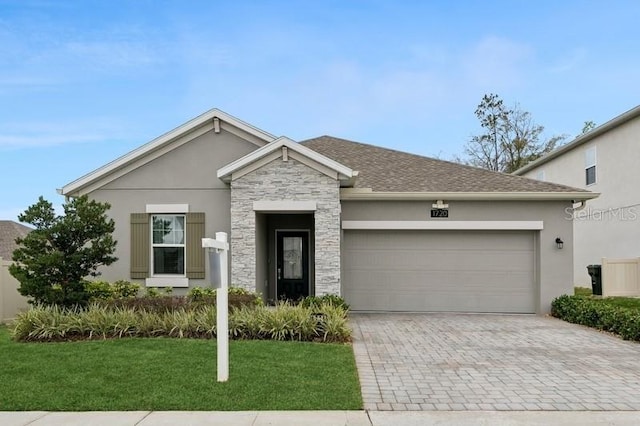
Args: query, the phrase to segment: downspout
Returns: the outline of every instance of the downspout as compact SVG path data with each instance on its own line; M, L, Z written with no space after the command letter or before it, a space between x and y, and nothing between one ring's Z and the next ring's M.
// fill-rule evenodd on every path
M575 211L579 211L583 210L586 206L586 200L581 200L579 201L580 205L577 207L574 206L573 209ZM574 199L574 203L575 205L575 201Z

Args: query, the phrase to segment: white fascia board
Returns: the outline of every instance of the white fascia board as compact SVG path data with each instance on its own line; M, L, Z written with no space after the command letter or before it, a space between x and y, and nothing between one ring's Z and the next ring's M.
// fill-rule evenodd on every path
M593 192L437 192L375 192L367 188L361 189L343 188L339 191L341 200L445 200L443 201L454 200L485 201L531 200L534 201L575 200L582 201L596 198L601 194Z
M213 128L213 124L208 122L154 148L154 149L126 160L123 160L124 157L117 159L62 188L61 195L70 196L79 195L78 192L83 191L79 194L91 192L132 171L145 164L158 158L176 148L204 134ZM133 153L126 154L125 157Z
M571 150L623 124L628 121L640 116L640 105L639 105L614 118L586 133L577 137L572 141L541 157L516 170L512 174L520 176L527 172L536 168L561 155L566 152Z
M303 211L308 212L312 212L317 210L317 205L316 201L301 201L284 200L280 201L253 201L253 210L261 212L283 212L294 211L299 212Z
M227 113L216 108L215 108L204 114L211 114L211 119L216 116L224 122L231 124L236 127L246 132L263 140L268 143L274 141L276 138L276 136L269 133L233 116Z
M342 229L347 230L543 230L543 221L447 221L431 220L429 221L342 221Z
M189 204L147 204L145 212L148 213L189 213Z
M221 179L229 179L234 172L241 169L267 155L283 147L286 147L324 166L336 171L340 175L349 178L353 177L353 170L310 149L286 137L281 137L276 140L258 149L235 161L221 168L217 172L217 177Z
M212 109L141 146L109 163L93 171L66 185L61 188L61 195L68 195L92 183L97 181L116 170L141 158L155 151L177 139L203 126L213 127L212 120L216 117L254 136L264 140L267 144L275 140L275 136L261 130L218 109Z

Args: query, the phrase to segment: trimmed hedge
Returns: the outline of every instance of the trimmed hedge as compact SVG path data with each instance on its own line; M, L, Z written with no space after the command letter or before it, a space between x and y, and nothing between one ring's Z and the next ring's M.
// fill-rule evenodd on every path
M583 296L574 296L564 295L555 299L551 305L551 315L571 323L579 324L605 331L614 333L620 336L625 340L640 341L640 310L608 305L602 300L598 300Z

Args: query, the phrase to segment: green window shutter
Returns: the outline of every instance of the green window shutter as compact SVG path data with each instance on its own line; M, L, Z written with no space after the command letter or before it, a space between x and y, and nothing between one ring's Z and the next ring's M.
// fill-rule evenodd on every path
M201 240L205 237L205 213L187 213L186 218L187 239L186 242L186 272L187 278L198 279L205 279L205 250L203 249Z
M149 219L149 215L145 213L133 213L131 216L131 241L130 248L131 252L130 265L130 275L132 279L143 279L149 277L150 252Z

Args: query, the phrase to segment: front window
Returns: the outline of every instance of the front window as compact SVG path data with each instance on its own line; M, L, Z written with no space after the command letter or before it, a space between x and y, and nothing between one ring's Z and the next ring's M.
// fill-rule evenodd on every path
M185 271L185 215L152 215L152 251L153 275L184 275Z

